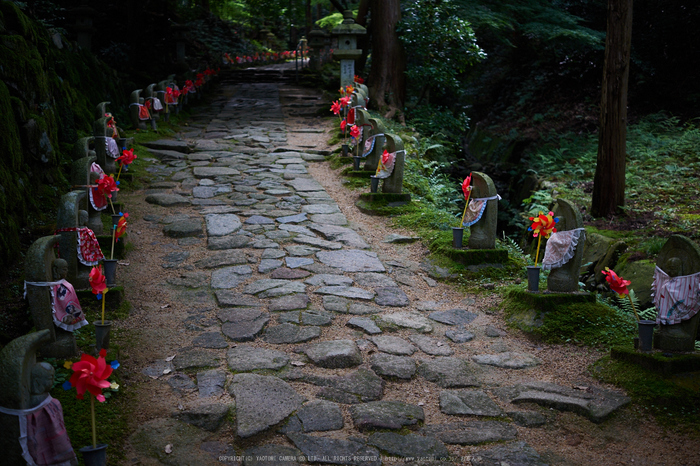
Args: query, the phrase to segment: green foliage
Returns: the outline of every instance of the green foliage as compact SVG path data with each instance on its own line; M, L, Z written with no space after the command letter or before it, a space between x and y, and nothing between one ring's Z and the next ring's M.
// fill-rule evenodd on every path
M476 42L476 38L469 22L460 17L457 8L451 0L412 1L405 2L401 20L397 27L401 41L410 52L406 74L410 82L417 84L422 90L419 104L427 91L437 92L440 97L453 98L462 91L458 77L470 66L484 59L486 55Z

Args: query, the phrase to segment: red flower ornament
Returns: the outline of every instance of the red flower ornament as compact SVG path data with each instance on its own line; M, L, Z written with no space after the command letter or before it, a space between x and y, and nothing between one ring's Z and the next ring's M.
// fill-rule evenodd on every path
M106 278L102 271L102 265L98 266L93 266L88 278L93 294L97 295L101 295L107 289L106 284Z
M106 350L102 349L97 359L85 353L81 356L81 360L72 365L73 373L69 380L70 384L76 388L78 400L83 398L86 391L93 395L100 402L104 402L105 398L102 393L102 389L110 387L111 383L106 380L113 372L112 366L106 363L105 358L106 354Z
M631 282L620 277L612 270L607 267L602 272L605 276L608 283L612 291L618 293L618 297L622 297L630 292L626 287L631 284Z
M471 183L471 172L468 177L466 177L462 184L462 189L465 199L468 199L471 191L472 190Z
M529 230L533 232L533 237L537 237L541 235L545 238L549 238L552 233L557 231L555 227L558 221L559 220L553 217L554 213L550 211L547 215L540 212L538 216L534 217L528 217L533 222Z
M339 101L335 101L331 106L330 110L335 114L333 115L339 115L339 114L341 110L341 106Z
M112 198L112 193L119 190L115 181L113 177L103 174L97 181L97 188L100 193L104 196L108 198Z
M137 157L138 156L134 154L133 149L128 149L130 150L123 150L122 155L115 160L119 162L121 166L126 165L130 165Z
M124 213L120 218L117 224L115 231L115 241L118 241L120 237L124 235L126 233L127 221L126 219L129 217L129 213Z
M353 138L358 138L360 135L360 130L358 126L353 126L350 131L350 136Z

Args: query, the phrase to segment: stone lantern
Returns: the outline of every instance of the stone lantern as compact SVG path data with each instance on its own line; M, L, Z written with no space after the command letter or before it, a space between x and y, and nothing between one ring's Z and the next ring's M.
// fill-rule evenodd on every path
M80 6L71 11L75 17L76 21L73 28L76 32L78 45L82 48L89 51L91 50L91 39L96 30L93 26L93 22L92 18L95 17L96 11L87 5L84 1Z
M355 23L351 11L345 10L343 13L344 21L332 30L332 35L337 37L338 41L338 46L333 53L333 58L340 61L341 68L340 73L340 81L341 87L354 84L354 74L355 76L354 66L355 60L362 56L362 50L357 48L357 36L366 34L366 29Z
M321 56L321 52L325 47L328 33L317 27L314 27L309 33L308 44L310 51L310 67L315 70L320 70L323 63Z

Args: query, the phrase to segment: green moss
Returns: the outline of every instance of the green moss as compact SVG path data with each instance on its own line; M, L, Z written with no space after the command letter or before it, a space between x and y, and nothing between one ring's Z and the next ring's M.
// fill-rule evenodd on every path
M683 426L692 428L696 430L700 429L700 391L696 389L692 390L684 387L677 377L665 377L631 362L616 360L609 357L604 357L592 365L589 370L592 374L603 382L613 384L624 389L636 404L642 409L653 415L663 424L676 427ZM699 374L695 373L696 380Z
M449 249L447 253L450 258L465 265L474 265L491 263L504 264L508 262L508 251L504 249L473 250L463 249Z
M503 304L505 314L510 324L546 341L554 343L570 342L588 345L603 345L608 346L629 344L636 334L633 321L622 315L612 308L596 302L594 296L587 293L578 294L560 293L553 294L537 293L530 293L523 288L513 288L506 292Z

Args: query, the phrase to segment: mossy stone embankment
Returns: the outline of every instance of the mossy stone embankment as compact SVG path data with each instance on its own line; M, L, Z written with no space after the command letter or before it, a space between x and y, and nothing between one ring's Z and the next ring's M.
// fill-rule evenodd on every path
M114 71L89 52L78 48L57 33L49 33L44 27L27 17L14 2L0 2L0 126L4 134L0 141L0 264L15 264L32 239L31 235L20 233L36 230L36 225L45 225L44 230L50 230L54 222L60 196L70 189L68 181L74 143L79 137L91 134L95 106L101 101L111 101L110 110L116 115L118 123L127 121L127 94Z

